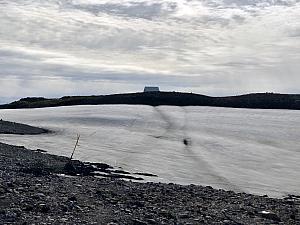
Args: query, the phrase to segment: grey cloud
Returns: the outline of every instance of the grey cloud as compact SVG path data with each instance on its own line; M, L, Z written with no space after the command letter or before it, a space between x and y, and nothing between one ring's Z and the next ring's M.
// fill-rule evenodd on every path
M296 28L289 31L289 35L290 37L294 37L299 38L300 36L300 25L299 23L299 27Z
M87 5L85 4L75 5L75 8L89 12L94 14L97 15L101 12L104 13L114 14L118 16L124 16L141 18L148 19L153 19L158 17L162 15L163 14L167 13L167 10L165 10L164 3L156 3L149 5L149 3L143 2L133 2L129 5L112 4L110 3L95 5ZM70 6L74 8L74 5Z
M4 0L0 6L0 84L8 87L0 92L4 99L25 95L46 95L53 96L69 94L91 94L94 90L100 93L112 93L116 91L137 91L147 84L159 85L168 90L192 91L214 95L256 91L300 91L299 86L300 81L298 77L300 69L297 65L300 60L299 38L300 0L283 0L279 1L269 0L215 0L211 1L181 0L152 1L116 0L106 1L84 0L41 0L37 1L25 0Z

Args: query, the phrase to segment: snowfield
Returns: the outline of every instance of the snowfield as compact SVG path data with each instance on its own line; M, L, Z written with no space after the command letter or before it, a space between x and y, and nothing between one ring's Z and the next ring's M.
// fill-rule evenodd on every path
M99 106L80 106L53 108L13 110L0 110L0 116L3 120L7 120L24 123L54 130L56 133L34 136L0 135L0 142L19 145L34 149L38 148L48 150L50 153L69 156L74 146L77 133L81 135L80 145L75 153L75 158L86 161L103 162L134 172L146 172L156 174L160 176L150 181L189 184L211 185L216 188L259 194L267 194L273 197L281 197L288 194L300 194L300 111L282 110L238 109L207 107L185 107L163 106L158 107L123 105L103 105ZM183 143L184 139L188 139L188 146Z

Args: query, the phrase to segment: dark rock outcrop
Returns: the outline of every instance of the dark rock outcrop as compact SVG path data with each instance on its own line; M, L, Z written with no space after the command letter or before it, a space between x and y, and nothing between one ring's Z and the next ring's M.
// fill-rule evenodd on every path
M9 134L28 135L36 135L45 133L49 133L50 131L46 129L35 127L19 123L5 121L1 119L0 122L0 134Z

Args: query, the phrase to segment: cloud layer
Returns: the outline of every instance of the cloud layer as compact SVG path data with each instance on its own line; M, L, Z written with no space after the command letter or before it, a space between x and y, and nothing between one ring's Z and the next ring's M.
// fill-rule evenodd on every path
M300 91L300 0L294 0L166 0L162 1L154 0L36 0L1 0L0 5L0 91L1 101L27 96L56 96L78 94L103 94L119 92L141 91L144 85L159 85L164 90L190 91L213 95L220 95L267 91L296 93Z

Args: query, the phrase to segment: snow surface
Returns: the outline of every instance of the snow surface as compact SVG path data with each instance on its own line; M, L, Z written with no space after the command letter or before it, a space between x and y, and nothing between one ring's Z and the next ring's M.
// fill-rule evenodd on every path
M24 146L34 149L38 148L47 150L51 153L69 156L74 146L77 133L81 135L80 145L75 153L75 158L86 161L105 162L132 172L146 172L156 174L160 177L149 181L168 182L184 184L192 184L210 185L216 188L259 194L267 194L273 197L281 197L288 194L300 194L300 111L284 110L239 109L206 107L185 107L163 106L158 107L123 105L102 105L100 106L81 106L35 109L9 110L0 110L0 117L5 120L25 123L51 129L56 133L34 136L0 135L1 142ZM189 139L190 145L184 145L183 139Z

